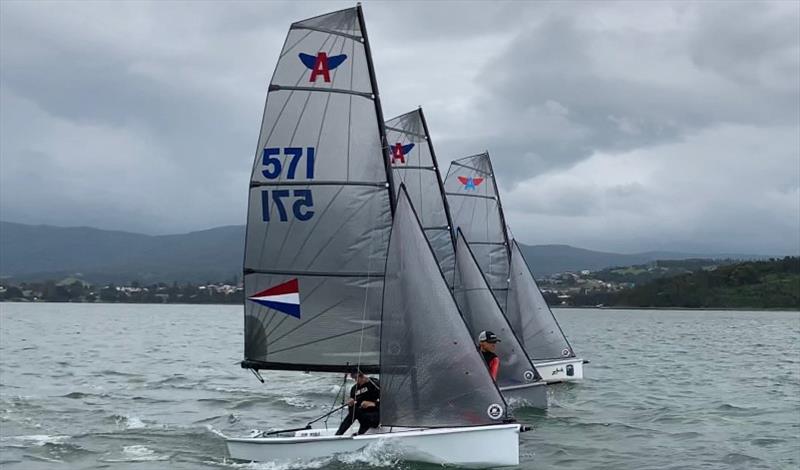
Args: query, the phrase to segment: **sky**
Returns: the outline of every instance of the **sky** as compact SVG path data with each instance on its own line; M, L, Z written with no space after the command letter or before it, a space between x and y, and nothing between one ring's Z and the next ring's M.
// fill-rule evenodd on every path
M365 2L364 9L384 112L386 118L423 106L442 169L453 159L488 150L492 157L508 222L515 237L525 244L568 244L591 249L629 253L654 250L712 253L784 254L800 252L800 2L689 1L627 2ZM26 2L0 1L0 219L24 223L95 227L155 234L177 233L245 222L248 183L267 87L290 23L355 4L351 2L145 2Z

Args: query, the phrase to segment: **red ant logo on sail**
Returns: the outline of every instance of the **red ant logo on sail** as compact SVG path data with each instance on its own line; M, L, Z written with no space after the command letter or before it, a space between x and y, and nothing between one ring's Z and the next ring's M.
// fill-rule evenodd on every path
M331 82L330 70L334 70L346 60L347 56L344 54L328 57L327 52L318 52L316 56L302 53L299 54L299 59L311 72L309 82L316 82L317 77L321 75L325 82Z
M394 165L397 160L404 165L406 163L405 156L412 150L415 145L414 143L403 145L398 142L392 148L392 152L391 163Z

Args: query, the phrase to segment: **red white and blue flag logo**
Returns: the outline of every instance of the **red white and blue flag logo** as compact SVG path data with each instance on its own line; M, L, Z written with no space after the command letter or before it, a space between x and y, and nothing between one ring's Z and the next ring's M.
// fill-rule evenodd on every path
M477 186L479 186L484 180L484 178L468 177L458 176L457 178L459 182L463 185L462 189L467 190L476 190Z
M398 142L392 149L392 157L391 162L393 165L397 161L404 164L406 163L405 159L405 155L412 150L415 145L414 143L411 143L404 145Z
M309 82L316 82L317 78L320 74L325 82L331 82L330 70L334 70L346 60L347 55L343 54L328 57L327 52L318 52L316 56L303 53L299 53L299 59L311 72Z
M259 292L249 297L249 300L261 305L281 312L300 319L300 309L299 286L298 279L295 278L283 283Z

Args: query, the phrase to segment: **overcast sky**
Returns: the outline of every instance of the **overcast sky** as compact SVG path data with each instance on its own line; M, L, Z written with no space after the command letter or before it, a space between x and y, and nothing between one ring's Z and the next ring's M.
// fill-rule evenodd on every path
M366 2L364 7L385 115L390 117L423 105L443 168L449 160L488 149L492 155L510 225L516 238L527 244L562 243L593 249L627 252L662 249L698 252L795 253L800 251L800 1L746 3L741 1L581 3ZM351 2L20 2L0 1L0 219L27 223L95 227L161 234L245 223L248 180L269 80L290 22L355 4Z

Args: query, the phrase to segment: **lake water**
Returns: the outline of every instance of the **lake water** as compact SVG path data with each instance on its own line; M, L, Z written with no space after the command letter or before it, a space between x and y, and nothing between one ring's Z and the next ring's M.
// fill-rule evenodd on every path
M295 468L348 469L376 468L425 469L438 467L398 462L378 449L305 464L242 464L228 460L222 435L248 435L251 430L301 425L330 407L341 381L341 376L267 372L265 386L237 365L242 353L242 308L235 306L77 304L4 304L0 304L0 465L4 469L82 469L243 468L286 470ZM556 314L578 353L591 360L582 384L550 386L551 407L547 412L521 411L516 417L536 429L521 435L521 468L589 469L734 468L798 468L800 464L800 312L582 310L558 309Z

